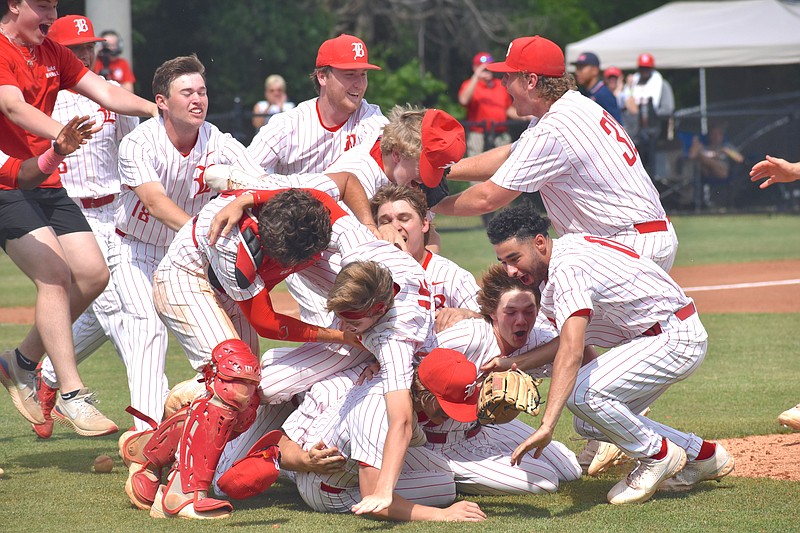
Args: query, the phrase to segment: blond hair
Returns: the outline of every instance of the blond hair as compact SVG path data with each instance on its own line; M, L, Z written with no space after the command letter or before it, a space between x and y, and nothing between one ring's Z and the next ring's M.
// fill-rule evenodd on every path
M378 263L373 261L357 261L347 265L341 269L328 295L327 304L327 309L335 313L348 312L365 312L377 304L383 303L387 309L393 305L394 299L394 284L389 270Z
M396 106L391 109L387 117L389 121L384 127L380 143L382 154L389 154L393 150L406 157L414 159L418 159L422 151L422 142L421 133L423 118L427 110L407 104L403 106Z

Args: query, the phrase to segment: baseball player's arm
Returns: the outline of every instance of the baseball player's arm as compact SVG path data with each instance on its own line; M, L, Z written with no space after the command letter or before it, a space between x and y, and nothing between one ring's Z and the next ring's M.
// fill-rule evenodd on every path
M147 116L154 117L158 116L158 109L155 103L146 100L121 87L109 83L101 77L91 71L87 72L72 89L98 103L107 109L120 114L135 116Z
M531 371L546 364L553 363L560 344L559 337L557 337L544 344L524 353L515 356L507 357L496 357L485 364L479 369L485 372L510 370L512 365L516 365L519 370L527 371Z
M52 140L56 139L64 126L41 111L26 102L22 93L18 87L10 85L2 85L0 89L0 111L14 124L37 136Z
M133 190L144 206L152 216L174 231L178 231L191 217L172 200L167 195L162 183L156 181L152 181L133 187ZM119 90L128 93L123 88Z
M498 185L491 181L485 181L470 187L461 193L446 197L432 209L436 214L463 216L479 215L491 212L507 205L522 193L507 189Z
M54 142L52 147L38 157L31 158L22 162L16 180L16 187L23 190L31 190L37 187L50 175L54 172L66 156L74 152L91 137L91 132L95 121L89 121L89 116L75 117L71 119L62 129Z
M334 473L341 470L346 460L339 452L337 447L327 447L324 442L320 442L307 451L294 441L284 434L279 442L280 455L280 469L298 472Z
M377 227L374 220L366 193L361 183L353 174L345 172L334 173L326 174L336 185L339 189L341 201L349 208L360 222L371 229L375 233L377 238L381 238L377 231Z
M410 391L406 389L387 392L384 396L386 403L388 419L388 429L384 445L382 466L378 478L375 482L373 491L365 492L362 486L362 500L351 509L357 515L368 513L377 513L386 509L392 504L394 488L399 477L412 434L413 424L413 409Z
M459 161L450 167L450 171L447 175L447 180L462 181L484 181L489 179L502 165L510 155L513 145L503 145L492 149L472 157L464 158Z
M783 159L767 155L766 159L754 165L750 172L752 182L767 178L759 187L762 189L770 186L776 183L789 183L795 181L800 180L800 162L791 163Z
M585 341L585 333L589 320L589 316L577 314L573 314L565 321L561 330L559 347L554 360L551 382L541 426L527 439L516 448L511 457L512 465L519 465L527 452L535 449L534 458L539 458L543 450L552 440L555 427L570 395L574 388L578 371L582 363Z
M393 494L392 503L383 511L373 513L375 517L399 521L482 521L486 518L485 514L475 502L459 501L444 509L412 503L397 494ZM381 471L373 467L361 465L359 469L359 484L362 494L369 493L374 489Z

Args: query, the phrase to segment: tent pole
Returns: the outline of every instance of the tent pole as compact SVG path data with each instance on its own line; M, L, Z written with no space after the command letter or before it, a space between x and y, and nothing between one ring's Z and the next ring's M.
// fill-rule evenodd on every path
M700 105L701 121L701 133L705 136L708 132L707 116L706 73L705 67L700 67L699 72Z

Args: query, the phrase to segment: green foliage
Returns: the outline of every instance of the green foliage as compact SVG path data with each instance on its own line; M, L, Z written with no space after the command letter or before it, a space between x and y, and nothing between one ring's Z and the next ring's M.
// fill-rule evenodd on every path
M463 108L448 95L446 83L436 78L429 71L421 75L419 59L415 58L395 69L387 67L371 76L367 97L370 102L380 105L386 114L394 105L408 103L424 107L429 107L442 109L456 116L463 115Z

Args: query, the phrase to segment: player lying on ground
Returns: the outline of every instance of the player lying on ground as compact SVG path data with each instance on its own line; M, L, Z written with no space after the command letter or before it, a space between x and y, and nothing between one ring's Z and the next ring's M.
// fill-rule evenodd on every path
M512 453L512 460L516 465L529 450L538 458L551 441L555 426L565 406L575 415L575 430L584 437L610 441L639 462L632 472L609 491L608 499L613 505L647 501L658 489L689 490L701 481L721 478L733 471L734 460L722 446L675 429L637 414L665 392L669 386L690 376L703 360L707 347L707 334L697 315L694 303L660 267L621 243L597 236L575 234L553 239L548 236L549 221L536 214L531 207L525 206L503 210L490 222L487 232L498 259L509 274L530 285L542 285L541 307L544 314L561 333L542 425ZM582 366L582 355L586 343L610 348L605 354ZM526 369L524 359L518 365Z

